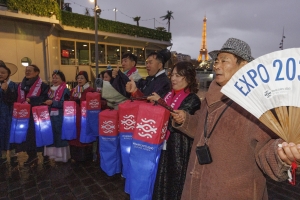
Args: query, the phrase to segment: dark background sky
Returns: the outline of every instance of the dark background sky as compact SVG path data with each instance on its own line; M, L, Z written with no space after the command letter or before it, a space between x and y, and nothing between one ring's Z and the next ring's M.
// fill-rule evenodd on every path
M251 46L253 56L258 57L271 52L279 50L279 44L282 38L283 30L286 37L284 40L284 49L289 48L300 47L300 0L196 0L101 0L96 1L102 10L101 17L105 19L115 20L115 13L112 9L117 7L116 20L122 22L132 24L136 24L131 17L141 16L140 25L149 28L154 28L154 21L156 26L162 26L167 29L166 21L162 21L160 17L166 14L168 9L172 11L174 18L171 22L172 41L173 45L172 50L189 55L193 58L197 58L199 53L201 43L203 19L206 14L207 20L207 47L209 51L220 49L224 42L230 37L235 37L244 40ZM86 8L90 8L90 14L93 15L92 7L95 5L88 0L64 0L71 5L73 12L84 14Z

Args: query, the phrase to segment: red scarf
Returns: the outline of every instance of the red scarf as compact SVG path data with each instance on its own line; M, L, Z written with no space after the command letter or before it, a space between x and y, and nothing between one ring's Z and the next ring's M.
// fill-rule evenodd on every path
M133 73L137 71L136 67L135 66L132 68L126 73L127 77L130 77Z
M17 102L22 103L26 103L26 98L28 98L34 96L39 96L41 92L41 89L42 81L40 77L38 77L38 78L30 88L29 91L25 97L25 91L21 89L21 84L19 84L18 89L18 98Z
M54 92L51 88L48 93L49 99L50 98L54 101L60 101L64 92L64 90L66 87L66 83L64 82L63 81L55 91ZM51 108L51 113L54 114L54 112L57 112L57 116L58 114L58 108ZM53 97L52 95L49 95L49 94L53 94L54 93Z
M173 90L167 94L164 98L164 100L167 104L167 105L172 107L175 110L177 110L180 106L182 102L190 93L190 92L188 89L185 93L184 89L176 91L174 90ZM171 131L167 130L166 141L169 138L170 132Z

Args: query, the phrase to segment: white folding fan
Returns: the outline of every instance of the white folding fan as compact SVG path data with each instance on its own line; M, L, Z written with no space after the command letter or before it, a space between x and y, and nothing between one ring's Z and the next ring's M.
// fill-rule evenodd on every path
M243 67L235 73L225 86L223 86L221 92L258 118L263 123L284 140L288 142L300 143L300 59L300 48L292 48L267 54L256 59Z

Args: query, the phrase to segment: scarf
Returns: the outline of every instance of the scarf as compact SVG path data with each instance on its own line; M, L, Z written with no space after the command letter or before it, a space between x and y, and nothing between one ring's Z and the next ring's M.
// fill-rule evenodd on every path
M49 91L48 93L48 97L50 98L54 101L60 101L64 92L64 90L66 87L66 83L64 82L63 81L60 85L56 86L52 86ZM52 108L51 106L51 109L50 116L57 116L59 113L58 108Z
M19 83L18 90L18 98L17 102L22 103L26 103L26 98L32 97L35 96L39 96L41 92L41 88L42 82L41 78L38 75L37 77L30 79L28 79L24 78L20 85ZM25 95L25 92L27 92L27 95Z
M135 66L129 70L125 72L124 72L127 76L128 77L129 77L134 73L137 71L136 66Z
M73 97L78 98L80 99L81 97L82 92L90 86L89 83L84 84L86 85L81 86L77 85L73 90Z
M176 91L174 90L170 91L165 97L164 99L167 104L167 105L171 106L174 110L177 110L180 106L182 102L190 93L190 92L188 89L185 93L184 89ZM168 140L170 133L169 129L168 131L167 129L166 140Z

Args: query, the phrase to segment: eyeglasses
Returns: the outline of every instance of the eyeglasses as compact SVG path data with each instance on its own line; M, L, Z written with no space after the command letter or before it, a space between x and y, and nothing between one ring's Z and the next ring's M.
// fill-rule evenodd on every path
M58 74L59 72L59 70L54 70L53 72L54 74Z

